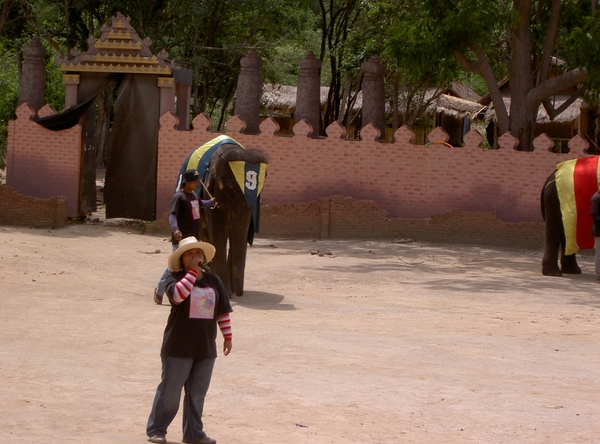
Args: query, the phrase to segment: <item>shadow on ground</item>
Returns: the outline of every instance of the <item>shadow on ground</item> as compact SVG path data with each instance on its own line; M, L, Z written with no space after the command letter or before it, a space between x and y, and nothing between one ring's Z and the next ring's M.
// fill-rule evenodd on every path
M258 291L244 291L244 295L240 297L233 295L231 301L250 309L263 310L295 310L294 304L283 304L284 296L282 295Z

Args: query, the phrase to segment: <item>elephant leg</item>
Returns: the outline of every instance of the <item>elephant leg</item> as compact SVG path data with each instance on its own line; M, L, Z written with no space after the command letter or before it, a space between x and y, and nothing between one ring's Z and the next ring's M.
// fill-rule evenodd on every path
M578 265L576 258L576 254L568 255L564 255L564 243L561 247L561 271L566 274L580 274L582 273L581 269Z
M234 251L232 253L232 243L236 242L230 240L230 252L228 256L228 267L229 275L231 278L231 290L238 296L242 296L244 291L244 275L247 250L247 246L246 239L244 239L243 244L238 242L237 246L233 247Z
M244 291L244 279L248 240L248 228L250 224L251 216L251 209L247 208L244 201L244 205L237 209L236 213L231 213L230 216L235 214L235 218L232 218L229 222L230 229L229 236L229 254L227 260L228 269L232 292L238 296L242 296Z
M559 253L563 254L565 242L565 237L559 200L553 173L548 179L541 193L542 207L542 213L545 223L545 242L544 255L542 261L542 274L546 276L562 276L562 273L558 265Z
M546 239L545 249L543 258L542 263L542 274L546 276L562 276L562 272L558 266L558 257L560 246L555 244L554 242L550 242Z
M560 233L553 235L548 233L549 228L547 224L546 229L546 238L544 254L542 262L542 274L546 276L562 276L562 272L558 265L559 257L559 253L560 251L561 259L565 257L563 255L564 247L564 240L561 244L560 236L564 237L564 233ZM556 239L557 235L559 239Z
M562 276L562 272L558 265L559 257L559 251L561 256L561 262L565 257L563 254L565 242L564 231L563 233L562 222L560 223L560 227L554 227L548 219L546 219L546 237L544 253L542 264L542 274L546 276Z

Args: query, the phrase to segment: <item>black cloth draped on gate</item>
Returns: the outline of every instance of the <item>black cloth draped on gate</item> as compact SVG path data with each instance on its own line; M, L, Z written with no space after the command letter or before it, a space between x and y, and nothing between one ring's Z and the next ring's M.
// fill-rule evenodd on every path
M78 94L78 101L77 105L71 107L58 114L48 116L36 119L35 121L46 128L55 131L68 129L76 125L85 112L94 102L95 98L99 95L113 82L117 80L117 74L110 74L106 75L100 75L95 78L87 78L83 76ZM90 91L90 87L94 88ZM84 88L83 92L81 86Z

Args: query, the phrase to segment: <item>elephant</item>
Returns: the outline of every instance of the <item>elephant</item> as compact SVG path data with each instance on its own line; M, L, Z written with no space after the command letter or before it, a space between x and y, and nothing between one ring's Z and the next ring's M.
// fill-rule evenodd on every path
M217 204L213 209L202 209L202 240L209 242L216 248L216 253L210 264L211 271L219 276L228 290L238 296L242 296L244 291L244 277L246 261L247 245L253 243L254 233L258 231L260 196L266 175L267 157L263 152L257 149L247 149L229 136L218 136L191 153L182 167L183 171L193 165L204 179L197 191L201 199L215 198Z
M546 180L543 187L540 200L542 216L545 223L545 242L544 255L542 261L542 274L548 276L561 276L565 274L581 274L581 269L577 263L576 252L580 249L589 249L594 248L594 239L590 233L592 222L590 214L590 203L592 195L598 190L598 162L599 156L591 156L566 161L559 164ZM560 269L558 265L560 253Z

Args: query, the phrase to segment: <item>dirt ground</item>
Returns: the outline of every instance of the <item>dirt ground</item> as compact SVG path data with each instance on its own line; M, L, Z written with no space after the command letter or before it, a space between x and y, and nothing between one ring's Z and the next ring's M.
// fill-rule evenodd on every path
M219 356L205 407L205 430L221 444L390 443L590 443L600 442L600 287L595 279L591 251L580 256L583 275L552 279L541 275L541 252L397 241L328 241L288 240L259 237L248 253L245 296L232 298L233 350L229 357ZM152 291L166 264L171 245L164 236L140 233L135 227L73 224L59 230L0 227L0 443L145 443L145 423L160 375L159 348L169 308L153 304ZM181 411L168 431L168 443L181 442Z

